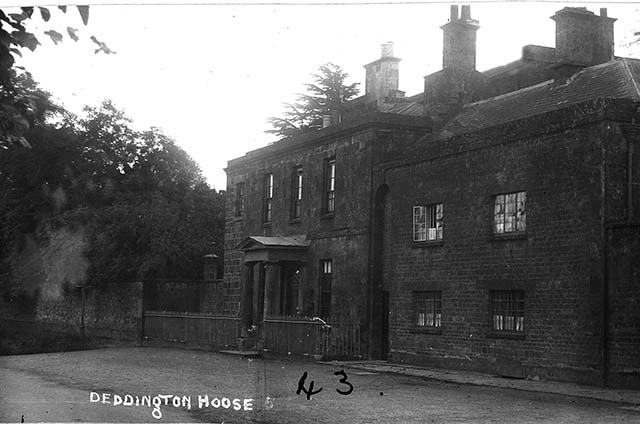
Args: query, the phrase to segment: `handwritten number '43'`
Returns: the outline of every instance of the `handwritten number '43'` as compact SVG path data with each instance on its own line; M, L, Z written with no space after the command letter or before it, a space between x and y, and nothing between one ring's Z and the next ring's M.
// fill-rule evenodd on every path
M353 389L353 387L351 383L347 381L347 376L344 370L342 370L334 372L334 375L341 375L342 377L339 382L341 383L349 386L349 389L345 391L339 390L341 389L336 389L337 392L342 395L348 395L352 393Z
M315 391L313 389L314 385L314 381L310 381L308 390L305 386L306 379L309 374L305 371L298 383L298 387L295 394L299 395L303 391L306 395L308 400L310 400L312 395L318 394L322 391L322 387ZM340 395L350 395L353 391L353 385L347 381L347 375L344 370L334 372L334 375L338 376L342 376L339 382L350 387L346 390L335 389Z

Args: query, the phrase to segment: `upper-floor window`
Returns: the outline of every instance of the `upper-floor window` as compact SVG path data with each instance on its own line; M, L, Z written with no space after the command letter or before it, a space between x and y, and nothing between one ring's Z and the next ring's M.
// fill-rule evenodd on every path
M336 167L336 162L335 158L327 160L325 164L325 170L324 177L325 175L324 188L324 203L323 208L325 213L333 213L335 210L335 189Z
M272 173L265 175L264 186L264 196L265 200L264 207L264 222L266 223L271 222L272 218L273 210L273 203L274 181L274 177Z
M301 215L302 192L303 176L303 167L297 167L293 169L292 176L291 208L291 220L299 219Z
M443 203L423 206L413 206L413 241L431 241L442 240L443 234L443 227L442 223L443 217Z
M236 184L235 197L235 217L242 217L244 213L245 204L244 203L244 198L245 184L242 182Z
M495 197L494 216L494 233L497 234L520 232L526 231L526 191L498 195Z

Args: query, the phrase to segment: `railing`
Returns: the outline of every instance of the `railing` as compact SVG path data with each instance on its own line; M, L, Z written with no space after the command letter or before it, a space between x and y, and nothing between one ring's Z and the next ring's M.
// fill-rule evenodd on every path
M333 323L327 324L319 320L279 318L270 318L265 320L265 350L283 354L322 356L326 358L361 358L363 354L362 342L359 324L351 323Z
M179 343L220 348L227 347L236 347L239 334L239 318L234 316L216 316L208 314L195 314L168 312L144 311L144 340Z

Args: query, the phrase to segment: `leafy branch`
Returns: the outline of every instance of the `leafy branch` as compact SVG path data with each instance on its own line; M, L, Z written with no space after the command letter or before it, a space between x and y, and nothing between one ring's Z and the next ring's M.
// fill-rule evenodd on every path
M25 48L34 51L41 44L38 37L33 33L27 30L26 23L36 17L36 8L43 22L49 22L52 15L49 8L39 7L23 7L19 9L21 13L7 13L0 9L0 148L6 148L18 144L29 147L29 143L24 136L32 121L38 113L38 99L34 99L31 91L26 91L20 80L31 80L31 75L22 67L16 65L16 57L22 57L21 49ZM54 29L48 29L42 33L51 39L56 45L64 40L64 35ZM89 38L97 45L96 54L100 52L107 54L115 53L105 43L98 40L94 35ZM82 22L86 26L89 20L89 6L75 6L79 14ZM67 26L66 31L68 38L75 42L79 40L78 29ZM68 10L67 6L57 6L63 14Z

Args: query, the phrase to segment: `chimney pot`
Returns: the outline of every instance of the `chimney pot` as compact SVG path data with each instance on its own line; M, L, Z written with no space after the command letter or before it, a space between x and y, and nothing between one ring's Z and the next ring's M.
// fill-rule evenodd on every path
M600 16L603 17L607 17L607 8L600 8Z
M461 20L466 21L472 20L471 19L470 5L463 5L461 9Z
M382 44L381 56L382 58L389 57L393 57L393 43L394 42L390 41L389 42Z
M450 10L450 21L454 21L458 20L458 5L451 5Z

